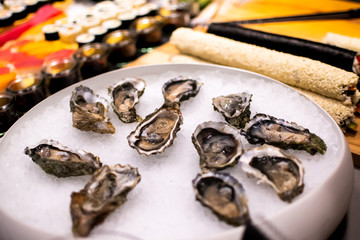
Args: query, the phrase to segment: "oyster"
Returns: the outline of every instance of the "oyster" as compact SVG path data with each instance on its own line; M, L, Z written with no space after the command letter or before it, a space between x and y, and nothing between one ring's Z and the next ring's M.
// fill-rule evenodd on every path
M249 121L251 112L250 111L250 104L252 95L248 93L244 92L243 93L233 94L228 95L224 96L220 96L212 99L213 105L215 110L219 112L224 116L226 121L233 126L237 128L243 128L248 121Z
M207 172L209 173L198 174L194 180L192 181L197 200L199 201L205 206L209 208L222 220L232 225L238 226L250 222L249 212L247 204L247 199L245 195L245 192L241 184L232 176L226 173L221 173Z
M84 175L88 174L92 174L94 171L102 166L102 164L99 160L99 157L95 156L91 153L86 152L82 150L74 150L62 145L58 142L53 140L42 140L39 145L33 148L25 147L25 154L31 157L33 161L41 167L46 173L54 175L58 177L64 177Z
M208 121L210 122L205 122L197 126L197 127L192 135L192 141L200 157L200 166L202 170L212 170L223 169L235 165L243 151L242 144L240 138L241 136L238 130L234 127L224 122L216 122Z
M168 105L164 105L153 113L147 116L128 137L128 142L131 147L134 148L141 154L149 155L163 152L164 150L172 144L177 132L180 130L180 126L182 123L182 115L180 111L178 103L173 103Z
M200 85L199 82L193 79L185 78L179 77L181 78L175 78L168 81L163 85L162 92L165 99L165 103L169 102L171 103L183 101L195 96L196 96L200 89Z
M304 150L309 153L313 155L318 152L324 154L327 148L326 145L322 139L316 135L312 133L307 129L300 126L295 123L291 123L286 121L282 119L278 119L274 117L267 115L258 113L248 123L245 127L242 133L251 144L264 144L264 143L272 145L277 146L284 149L290 149Z
M262 181L268 183L277 193L280 198L284 201L290 202L297 196L302 193L304 186L304 168L302 163L295 157L285 155L279 148L265 144L265 145L259 147L255 147L244 152L240 159L241 165L244 171L258 178Z
M141 177L138 172L137 168L134 168L129 165L124 166L117 164L112 167L105 165L94 173L91 179L80 192L73 192L71 195L71 203L70 208L73 225L73 231L76 236L87 236L95 225L102 223L107 216L126 201L126 196L137 184L140 181Z
M92 131L102 133L114 133L115 129L107 116L108 104L106 100L97 95L89 88L81 85L81 86L76 87L72 94L70 102L70 107L72 114L73 126L81 130L86 131Z
M146 85L144 80L139 78L126 78L121 81L115 85L109 88L109 93L113 100L111 104L115 112L121 121L125 123L129 123L142 120L141 117L136 114L135 106L139 101L139 97L143 94Z

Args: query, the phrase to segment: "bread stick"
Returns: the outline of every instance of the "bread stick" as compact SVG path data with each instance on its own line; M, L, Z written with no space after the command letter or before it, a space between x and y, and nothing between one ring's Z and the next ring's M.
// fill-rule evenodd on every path
M265 75L292 86L298 87L315 93L342 101L344 104L351 105L358 102L355 92L358 77L356 74L310 59L279 52L261 47L236 41L206 33L201 32L186 28L179 28L171 35L170 42L173 44L183 53L192 55L214 63L235 67L255 72Z

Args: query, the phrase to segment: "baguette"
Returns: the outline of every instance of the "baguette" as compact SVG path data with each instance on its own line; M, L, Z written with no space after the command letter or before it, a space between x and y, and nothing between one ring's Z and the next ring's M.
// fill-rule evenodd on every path
M214 63L240 68L265 75L292 86L298 87L327 97L336 99L340 101L344 104L351 105L356 104L359 100L356 93L356 85L358 81L358 77L356 74L313 60L275 51L249 44L240 42L187 28L179 28L172 33L170 42L176 46L181 53L189 54Z

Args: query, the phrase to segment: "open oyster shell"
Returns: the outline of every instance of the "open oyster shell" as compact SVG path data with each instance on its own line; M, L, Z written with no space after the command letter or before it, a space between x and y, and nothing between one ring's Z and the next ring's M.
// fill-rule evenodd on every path
M71 149L63 145L56 141L52 140L42 140L38 146L32 148L26 147L25 150L25 154L31 157L33 161L41 167L46 173L54 175L58 177L64 177L84 175L88 174L92 174L94 171L102 166L102 164L99 160L99 157L95 156L91 153L86 152L82 150L77 150Z
M73 231L76 236L87 236L95 225L102 223L107 216L126 201L127 194L137 185L141 178L140 174L138 172L137 168L134 168L129 165L124 166L118 164L111 166L105 165L94 173L91 179L80 192L73 192L71 196L71 203L70 208L73 225Z
M89 88L83 85L76 87L72 94L70 101L70 107L72 114L73 126L81 130L86 131L92 131L102 133L114 133L115 129L107 116L109 105L105 99L96 94Z
M258 178L261 182L265 182L271 186L277 193L280 198L284 201L290 202L297 196L302 193L304 186L304 166L298 159L292 156L285 155L279 148L265 144L263 146L252 148L244 152L240 159L242 168L245 172Z
M163 85L162 92L165 99L165 103L172 103L176 102L178 103L182 101L186 100L192 97L196 96L200 89L200 83L196 80L188 78L178 77L180 78L175 78L168 81Z
M198 174L192 183L196 195L196 199L202 203L205 206L209 208L222 220L232 225L238 226L250 222L249 211L247 204L247 199L245 195L245 192L241 184L232 176L226 173L221 173L207 172L209 173Z
M233 94L228 95L224 96L220 96L212 99L212 104L213 102L214 109L222 114L227 122L233 126L237 128L243 128L250 118L251 111L250 110L250 104L252 95L248 93L244 92L243 93Z
M242 132L250 144L264 144L264 143L272 145L279 147L283 149L291 149L304 150L309 153L313 155L318 152L324 154L327 148L326 145L322 139L305 128L300 126L295 123L291 123L286 121L282 119L278 119L274 117L267 115L259 113L254 116L246 125Z
M164 105L153 113L147 116L136 128L133 132L131 132L127 139L130 146L135 149L141 154L147 155L161 153L168 147L172 144L177 132L180 130L180 126L182 123L182 115L180 111L179 106L176 102L172 104Z
M111 105L117 115L121 121L125 123L129 123L143 120L136 114L135 105L139 102L139 98L143 93L145 89L146 84L144 80L139 78L125 78L113 86L109 87L109 93L112 98Z
M198 125L197 127L192 135L192 141L200 157L200 167L203 171L206 170L217 170L227 168L235 165L243 151L241 140L240 138L241 136L238 130L230 125L224 122L217 122L209 121Z

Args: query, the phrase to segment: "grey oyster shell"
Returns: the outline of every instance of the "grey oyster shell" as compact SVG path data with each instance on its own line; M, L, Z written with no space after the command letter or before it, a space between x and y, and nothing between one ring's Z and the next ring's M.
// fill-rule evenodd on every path
M107 116L109 105L105 99L96 94L89 88L83 85L76 87L72 94L70 101L70 107L72 114L72 119L74 127L84 131L92 131L102 133L114 133L115 129Z
M178 77L180 78L175 78L168 81L163 85L162 92L165 99L165 103L173 103L177 102L178 103L182 101L186 100L192 97L196 96L200 89L200 83L196 80L188 78Z
M267 115L259 113L254 116L246 125L242 132L250 144L264 144L264 143L272 145L279 147L283 149L291 149L304 150L312 155L318 152L322 154L326 152L327 147L325 143L322 139L305 128L300 126L295 123L291 123L286 121L282 119L278 119L274 117Z
M194 191L196 195L196 199L202 203L206 207L210 208L218 217L220 219L232 225L237 226L250 222L249 211L247 204L247 197L245 196L245 192L241 184L232 176L226 173L221 173L207 172L209 173L198 174L192 182Z
M125 78L119 82L109 88L109 93L112 99L111 105L114 111L117 115L120 120L125 123L130 123L143 120L136 113L135 106L139 101L140 96L142 95L145 89L146 84L144 80L139 78Z
M252 148L244 152L240 159L241 167L245 172L258 178L262 182L269 184L277 193L280 198L284 201L290 202L297 196L302 193L304 186L304 165L295 157L286 155L279 148L265 144L262 146Z
M146 117L127 138L130 146L135 149L141 154L149 155L154 154L161 153L168 147L172 144L177 132L180 130L180 126L182 123L183 118L177 103L172 104L164 104L162 107Z
M42 140L37 146L32 148L28 147L25 148L25 154L31 157L33 161L41 167L46 173L54 175L58 177L65 177L92 174L94 171L102 166L102 164L99 160L99 157L95 156L91 153L86 152L82 150L77 150L71 149L63 145L56 141L52 140Z
M243 151L240 132L234 127L224 122L217 122L209 121L198 125L192 135L192 141L200 157L200 167L203 171L210 170L218 170L233 166L236 164L239 158Z
M140 174L138 172L137 168L134 168L129 165L124 166L117 164L113 166L105 165L94 173L90 180L80 192L73 192L71 195L71 200L70 209L73 225L73 231L74 235L83 237L88 235L94 226L103 222L106 217L118 207L125 203L127 194L137 185L141 178Z
M250 105L252 94L244 92L243 93L233 94L228 95L224 96L220 96L212 99L212 102L214 109L222 114L227 122L233 126L237 128L243 128L250 118L251 113L250 109Z

